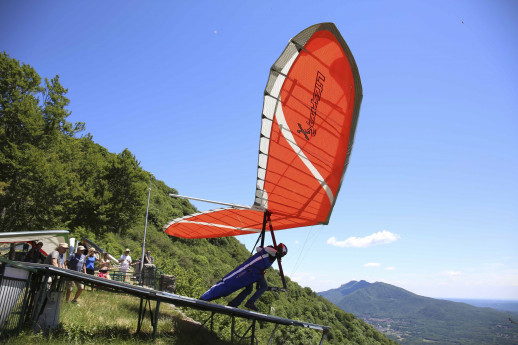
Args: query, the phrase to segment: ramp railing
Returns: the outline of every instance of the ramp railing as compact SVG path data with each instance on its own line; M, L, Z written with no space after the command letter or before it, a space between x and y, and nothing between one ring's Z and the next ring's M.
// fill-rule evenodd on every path
M33 278L33 274L36 270L16 262L11 261L0 257L1 264L0 269L0 339L4 339L9 337L18 335L24 322L28 317L29 302L33 296L33 289L31 289L31 282Z

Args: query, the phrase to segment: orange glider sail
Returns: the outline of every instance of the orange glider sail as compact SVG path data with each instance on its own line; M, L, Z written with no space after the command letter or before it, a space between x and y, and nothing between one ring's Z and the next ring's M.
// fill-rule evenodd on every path
M346 170L351 152L362 99L362 88L359 73L353 56L334 23L320 23L307 28L294 37L271 68L264 95L255 202L249 209L239 208L218 209L187 216L173 220L164 226L165 232L173 236L185 238L206 238L258 233L262 231L264 211L269 212L271 221L277 230L321 224L328 224L330 216Z

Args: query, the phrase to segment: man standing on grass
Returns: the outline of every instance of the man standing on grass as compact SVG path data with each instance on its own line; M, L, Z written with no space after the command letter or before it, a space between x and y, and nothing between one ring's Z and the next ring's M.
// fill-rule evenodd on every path
M126 279L126 275L129 268L132 263L132 259L130 255L130 250L131 249L127 248L124 254L120 256L119 262L120 264L119 271L123 276L124 283Z
M82 272L86 274L85 262L86 258L83 253L85 248L82 246L78 246L76 253L71 255L67 261L68 268L73 271ZM78 304L77 299L81 294L84 289L84 284L79 281L75 281L67 280L67 286L66 301L69 302L70 296L73 289L73 285L75 284L77 288L77 291L71 303Z

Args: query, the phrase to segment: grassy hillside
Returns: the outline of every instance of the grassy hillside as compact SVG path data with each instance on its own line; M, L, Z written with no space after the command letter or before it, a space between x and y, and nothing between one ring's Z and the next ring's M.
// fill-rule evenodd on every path
M161 304L158 325L158 335L156 341L152 342L152 334L153 330L149 320L149 313L143 323L141 333L136 333L140 300L135 297L122 294L117 294L101 291L85 291L81 296L79 305L63 303L61 309L61 326L46 336L42 334L35 335L29 330L14 339L9 339L6 343L15 345L38 344L42 345L95 344L180 344L204 345L208 344L227 345L231 343L222 340L183 315L171 305Z
M351 282L339 288L319 293L344 310L350 312L372 324L378 329L392 336L403 344L422 344L424 340L440 344L458 343L463 344L516 344L518 340L518 328L511 324L508 319L510 314L488 308L479 308L467 304L436 299L420 296L400 288L387 284L378 282L372 284L364 282ZM361 286L352 290L353 286Z

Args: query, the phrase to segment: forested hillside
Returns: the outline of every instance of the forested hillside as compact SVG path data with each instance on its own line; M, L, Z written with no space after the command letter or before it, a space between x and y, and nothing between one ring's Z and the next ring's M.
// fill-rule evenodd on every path
M69 123L66 118L72 113L68 108L67 89L60 84L59 76L42 80L33 68L9 57L4 51L0 56L0 231L17 231L59 229L69 229L75 237L88 237L113 254L118 256L127 246L137 253L141 246L144 224L147 189L150 179L152 189L149 216L147 248L151 250L157 264L165 273L174 274L177 278L177 293L197 298L211 285L249 256L247 249L234 238L223 238L196 240L186 240L168 237L160 228L172 218L196 212L195 208L186 200L172 199L167 194L177 192L141 168L138 159L127 149L118 154L111 153L94 142L92 134L84 134L85 123ZM328 339L330 344L388 344L393 342L361 320L341 310L308 288L303 288L288 279L288 293L266 292L258 303L261 312L332 326ZM294 327L280 327L276 334L277 343L292 344L315 344L321 339L316 331ZM220 318L216 331L221 338L229 338L230 319ZM267 274L268 281L275 286L281 286L279 274L271 269ZM274 328L269 324L261 324L258 333L262 341ZM191 310L185 311L195 319L204 320L207 315Z

